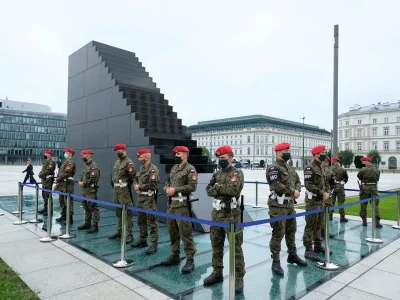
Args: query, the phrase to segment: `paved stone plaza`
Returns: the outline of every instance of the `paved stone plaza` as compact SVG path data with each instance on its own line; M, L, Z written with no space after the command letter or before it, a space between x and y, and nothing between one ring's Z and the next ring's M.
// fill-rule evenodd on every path
M224 282L209 288L203 287L202 281L211 271L211 246L208 234L195 233L195 243L198 251L195 257L195 272L183 276L179 271L185 262L183 250L181 253L181 266L162 267L158 264L169 254L169 237L164 223L160 223L160 236L158 253L150 256L144 255L144 250L127 247L127 258L134 260L135 264L127 269L121 270L114 269L110 263L120 258L120 241L106 239L116 228L116 219L114 211L105 207L101 208L100 231L92 235L75 230L83 221L83 210L76 200L74 220L71 230L76 235L74 239L47 244L39 243L39 237L47 234L40 229L47 223L18 226L11 223L16 218L7 214L0 219L0 233L1 239L0 256L19 273L24 281L44 299L94 299L101 296L106 299L120 299L126 297L134 299L228 299L228 243L226 242L224 261ZM385 226L377 231L377 237L383 240L383 244L368 244L364 238L371 236L371 226L362 227L359 218L348 217L352 219L347 223L340 223L337 217L330 224L330 229L334 236L330 243L333 251L332 261L340 266L339 271L325 271L318 268L310 260L307 269L286 264L287 255L285 242L282 243L281 262L286 275L282 278L272 275L269 245L271 230L268 224L245 228L243 247L246 264L246 270L244 294L235 299L322 299L400 299L400 290L394 287L400 279L400 273L397 269L399 261L400 231L393 230L390 225L394 222L382 222ZM23 178L22 167L6 167L0 166L1 189L0 208L8 212L15 210L17 206L17 182ZM247 210L254 220L269 219L268 208L252 208L255 201L255 184L246 184L244 192ZM33 213L34 189L24 187L24 219L32 219ZM398 174L382 174L379 188L383 190L395 188L400 178ZM305 255L302 240L304 228L304 216L297 219L298 228L296 239L299 256ZM244 170L246 181L265 181L264 170ZM53 234L57 235L65 231L65 226L54 222L59 215L58 197L54 195L55 213L53 220ZM260 185L259 193L260 205L265 206L268 193L268 185ZM350 173L350 183L347 188L357 188L355 173ZM138 228L135 217L134 238L138 239ZM39 167L35 167L36 175Z

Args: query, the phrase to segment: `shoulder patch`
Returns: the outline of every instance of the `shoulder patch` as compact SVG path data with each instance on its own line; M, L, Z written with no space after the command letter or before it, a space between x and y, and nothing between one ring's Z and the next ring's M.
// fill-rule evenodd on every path
M190 172L193 173L196 171L193 169L191 169Z
M132 162L128 162L128 164L132 165L133 163Z
M192 178L192 180L197 180L196 174L195 176L193 173Z
M234 176L229 180L232 182L236 182L237 180L236 176Z
M151 169L151 172L155 172L155 170L153 169Z

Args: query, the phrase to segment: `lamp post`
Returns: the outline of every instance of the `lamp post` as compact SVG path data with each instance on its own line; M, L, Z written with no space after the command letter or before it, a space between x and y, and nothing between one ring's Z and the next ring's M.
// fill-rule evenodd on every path
M302 166L304 170L305 164L305 122L304 124L305 117L302 117L303 121L303 139L302 143L303 141L302 152Z
M254 138L253 143L253 157L252 166L254 166L255 160L255 141L256 137L255 132L253 138Z

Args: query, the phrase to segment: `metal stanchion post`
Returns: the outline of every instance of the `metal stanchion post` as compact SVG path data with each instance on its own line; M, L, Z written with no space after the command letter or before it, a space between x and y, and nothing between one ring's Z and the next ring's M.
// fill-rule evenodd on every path
M397 196L397 225L392 226L393 229L400 229L400 191L398 191L396 192Z
M230 300L234 300L235 298L235 223L230 223L229 240L229 298Z
M18 197L18 202L19 220L12 223L15 225L19 225L26 224L29 222L27 221L22 219L23 210L23 197L22 190L22 186L19 182Z
M18 182L18 197L18 201L20 201L19 199L22 198L22 186L21 182ZM19 209L19 205L17 208L17 210L10 212L13 214L18 214L20 213ZM24 213L24 211L21 212Z
M382 243L384 242L380 239L377 239L376 236L376 211L375 213L376 205L376 197L374 194L372 197L371 207L372 205L372 237L370 238L366 238L364 239L368 242L375 243Z
M117 268L125 268L133 265L133 260L127 259L125 258L126 252L126 217L127 213L125 204L123 204L122 207L122 218L121 243L121 259L118 261L113 262L113 266Z
M252 207L255 208L260 208L260 206L258 206L258 183L260 182L257 181L255 182L256 186L256 205Z
M47 233L46 237L41 238L40 241L43 242L51 242L57 240L57 237L55 237L51 235L52 225L52 216L53 202L52 193L49 194L48 202L48 206L47 225Z
M29 223L40 223L44 221L42 219L38 219L38 203L39 193L39 189L38 185L36 185L36 189L35 202L35 218L31 220L29 220Z
M70 233L70 195L68 192L67 196L66 213L66 233L62 235L59 236L60 239L70 239L75 237L75 235L71 234Z
M330 246L329 227L329 209L328 205L325 209L324 220L325 218L325 262L317 262L317 266L322 269L327 270L335 270L339 269L339 266L330 262Z

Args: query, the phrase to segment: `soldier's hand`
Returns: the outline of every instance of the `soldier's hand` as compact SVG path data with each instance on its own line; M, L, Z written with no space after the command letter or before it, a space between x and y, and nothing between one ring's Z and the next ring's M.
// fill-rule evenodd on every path
M209 183L210 186L214 186L216 182L215 178L212 178Z
M167 188L166 192L168 196L172 197L175 193L176 192L175 188L171 187L170 187L168 188Z
M112 188L114 188L114 182L113 181L109 182L111 183Z
M325 192L323 196L323 200L325 201L329 199L330 198L330 194Z
M294 199L298 199L300 196L300 192L296 190L295 191L293 197L294 195Z
M83 187L83 183L84 182L80 181L78 182L79 186Z

